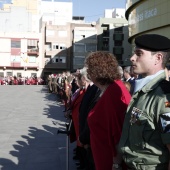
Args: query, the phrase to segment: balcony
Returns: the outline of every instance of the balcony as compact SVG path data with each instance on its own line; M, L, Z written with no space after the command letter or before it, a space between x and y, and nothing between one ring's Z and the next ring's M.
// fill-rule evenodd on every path
M12 67L20 68L21 67L21 63L19 62L11 62L10 65Z
M37 55L38 57L39 53L39 49L37 48L33 49L27 49L27 54L30 55Z

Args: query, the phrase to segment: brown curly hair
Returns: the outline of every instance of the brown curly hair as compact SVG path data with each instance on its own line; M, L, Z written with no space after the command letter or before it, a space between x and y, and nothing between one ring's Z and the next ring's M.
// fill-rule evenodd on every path
M114 80L121 79L121 77L120 73L118 69L118 65L119 66L115 56L112 54L108 52L100 51L96 51L98 52L93 52L88 55L85 60L85 65L87 68L87 72L90 77L92 76L93 77L102 85L109 84L113 82Z

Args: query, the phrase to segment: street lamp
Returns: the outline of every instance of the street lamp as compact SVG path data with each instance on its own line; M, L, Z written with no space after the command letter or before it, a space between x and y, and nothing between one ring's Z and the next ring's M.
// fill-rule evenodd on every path
M12 76L15 76L13 75L14 67L14 63L15 59L14 57L12 64Z
M26 61L25 56L26 52L20 52L21 56L21 57L23 61L24 67L23 65L24 71L23 78L24 84L25 86L25 75L26 77L25 73L26 69L27 71L26 63L25 65Z

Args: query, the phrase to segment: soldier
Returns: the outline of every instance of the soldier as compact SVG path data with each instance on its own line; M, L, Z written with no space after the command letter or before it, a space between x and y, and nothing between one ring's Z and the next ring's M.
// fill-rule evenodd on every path
M57 93L57 80L56 75L53 75L52 80L52 84L51 82L52 86L52 91L53 93Z
M166 76L164 70L165 66L169 60L170 54L170 39L160 35L152 34L147 34L136 37L135 42L136 46L134 50L134 53L130 60L131 60L134 73L142 75L144 77L135 81L135 87L133 96L127 110L124 123L122 134L119 144L119 148L123 156L123 160L124 160L129 169L138 170L166 170L170 169L169 159L170 143L170 83L165 80ZM118 164L117 169L120 168Z
M49 93L52 93L52 83L51 85L52 81L52 75L49 75L48 78L48 85Z

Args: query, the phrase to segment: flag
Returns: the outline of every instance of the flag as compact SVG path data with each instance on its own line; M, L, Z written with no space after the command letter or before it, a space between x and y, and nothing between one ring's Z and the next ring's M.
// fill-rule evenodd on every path
M25 63L28 63L28 57L23 57L25 58L21 57Z
M28 57L26 57L25 62L28 63Z

